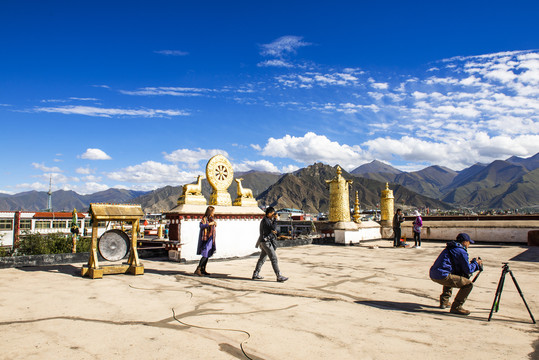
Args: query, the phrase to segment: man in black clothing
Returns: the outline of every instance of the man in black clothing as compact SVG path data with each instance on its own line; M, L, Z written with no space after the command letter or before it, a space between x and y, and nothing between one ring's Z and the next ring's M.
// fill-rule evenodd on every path
M401 245L401 240L400 242L401 234L401 223L404 222L404 216L402 213L402 209L398 208L394 216L393 220L394 240L394 247L397 247Z
M261 269L267 257L269 257L278 282L283 282L289 279L281 275L278 265L278 260L275 252L276 248L275 242L277 233L275 223L276 218L275 209L269 206L266 210L266 214L260 224L260 235L257 242L256 247L260 247L261 253L255 268L252 278L253 280L262 279L264 278L259 275Z

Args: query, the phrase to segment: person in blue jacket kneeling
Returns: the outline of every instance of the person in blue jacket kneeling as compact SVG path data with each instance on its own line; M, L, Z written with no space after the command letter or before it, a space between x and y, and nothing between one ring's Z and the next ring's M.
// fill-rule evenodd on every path
M473 283L469 278L473 272L477 271L482 263L481 259L473 259L470 263L467 250L470 244L475 242L465 233L460 233L455 241L448 242L446 247L440 254L430 269L430 276L431 280L439 284L443 285L443 291L440 297L440 308L444 309L451 306L450 312L455 314L464 315L469 315L470 311L466 310L462 307L473 287ZM458 288L460 289L455 298L452 305L449 301L452 293L452 288Z

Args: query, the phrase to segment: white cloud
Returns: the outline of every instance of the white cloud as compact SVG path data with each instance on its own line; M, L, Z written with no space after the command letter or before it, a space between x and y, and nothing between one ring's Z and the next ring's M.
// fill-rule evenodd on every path
M31 164L33 167L40 170L44 172L62 172L62 170L58 167L48 167L43 164L45 163L35 163L35 162Z
M39 102L46 103L64 103L69 101L65 99L44 99Z
M78 193L83 194L91 194L97 192L108 190L110 188L108 185L96 182L89 181L91 182L85 182L82 186L72 189Z
M295 171L301 169L298 166L290 164L290 165L283 166L281 169L281 173L291 173Z
M94 98L87 98L73 97L68 98L71 100L84 101L97 101L100 99Z
M91 85L94 87L103 88L110 89L110 86L106 85Z
M147 161L140 164L131 166L112 172L106 174L108 178L116 181L130 183L156 184L169 185L190 182L197 176L197 173L181 171L177 165L170 165L152 161Z
M308 132L303 137L298 137L287 135L280 139L270 138L262 151L262 155L275 157L288 158L304 164L311 164L315 162L323 162L332 165L338 164L347 169L352 169L356 167L358 163L366 161L364 152L358 145L352 146L344 144L342 145L337 142L329 140L326 136L316 134L312 132Z
M470 139L462 139L454 141L427 141L408 136L404 136L399 139L393 139L388 137L369 140L362 144L369 152L373 158L388 160L397 158L418 163L428 163L446 166L455 170L460 170L477 162L488 163L514 155L529 157L539 152L539 135L524 135L513 138L505 136L499 136L491 137L483 131L472 135Z
M176 56L185 56L189 55L189 53L184 51L176 50L158 50L160 51L155 51L153 52L161 55Z
M104 117L121 116L131 116L152 117L175 116L184 116L191 115L187 112L182 110L170 110L148 109L140 109L136 110L130 109L106 108L102 108L90 106L62 106L60 107L37 107L32 111L39 112L85 115L90 116Z
M106 190L110 188L109 185L98 182L90 181L86 181L88 182L77 184L62 184L59 188L65 191L69 191L69 190L77 192L79 194L86 195ZM53 198L53 208L54 206L54 196Z
M311 43L306 42L302 41L304 37L298 36L287 35L289 36L283 36L279 38L268 44L261 44L261 55L275 57L282 57L287 54L296 53L296 50L299 48L311 45Z
M187 149L178 149L170 153L164 153L164 158L168 161L177 163L178 162L186 163L190 168L195 169L199 167L199 162L203 160L208 161L212 157L216 155L221 154L228 158L228 154L226 151L218 149L203 149L199 148L195 150Z
M88 167L80 167L76 169L75 172L79 174L88 175L94 173L94 170ZM89 149L90 150L89 148L87 151L87 153ZM110 160L110 157L109 158Z
M84 153L79 157L83 159L94 160L110 160L111 158L110 156L103 151L99 149L95 148L88 148L85 153Z
M384 90L388 89L389 86L388 83L378 83L374 82L376 83L371 83L371 86L376 89L380 90Z
M123 94L129 95L148 96L158 96L167 95L172 96L191 97L202 96L206 93L214 92L218 90L203 88L177 87L146 87L136 90L120 90L119 92Z
M384 94L380 93L372 92L368 92L368 95L375 99L376 100L381 100L383 98Z
M100 182L102 181L102 177L93 175L86 175L88 176L84 176L81 180L87 182Z
M273 60L268 60L261 62L256 65L259 67L280 67L291 68L295 66L289 62L286 61L281 59L271 59Z
M36 177L41 178L46 181L49 181L50 178L52 178L52 183L54 187L55 185L56 184L64 184L74 182L80 182L80 178L76 177L67 176L63 174L59 173L44 173L44 174L36 176Z
M31 183L21 183L14 186L18 189L29 190L44 191L49 189L49 184L42 183L38 182L35 182Z
M234 170L243 172L252 170L270 172L280 172L278 168L274 164L267 160L251 161L247 160L239 164L234 164Z
M250 145L253 149L257 151L261 151L261 146L258 144L250 144Z
M354 87L359 86L360 82L359 76L362 72L358 71L353 73L351 72L341 72L337 71L324 73L308 71L300 74L281 75L276 77L276 81L283 86L293 88L302 88L309 89L316 85L321 87L332 86L339 86ZM353 69L348 70L352 71Z

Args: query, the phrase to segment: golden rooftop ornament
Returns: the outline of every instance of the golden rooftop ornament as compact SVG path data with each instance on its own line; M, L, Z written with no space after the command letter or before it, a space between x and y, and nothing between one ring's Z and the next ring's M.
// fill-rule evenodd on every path
M350 222L349 188L353 181L351 180L346 180L341 176L342 172L340 166L337 166L337 175L331 180L325 180L329 184L330 192L329 219L330 222Z
M206 168L206 174L208 181L212 187L212 191L209 204L211 205L232 206L232 201L230 195L227 190L232 183L234 174L231 163L229 161L225 156L219 154L212 157L208 162Z

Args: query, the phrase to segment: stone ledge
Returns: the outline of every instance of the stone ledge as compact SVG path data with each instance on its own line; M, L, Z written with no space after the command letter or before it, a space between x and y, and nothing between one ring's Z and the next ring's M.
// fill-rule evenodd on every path
M80 253L52 254L32 255L28 255L8 257L0 257L0 268L15 268L22 267L43 266L58 265L74 263L87 263L89 258L89 252L85 253ZM150 258L164 256L168 256L168 251L164 248L162 249L152 250L138 249L139 258ZM102 257L98 255L100 261L105 261ZM128 258L127 254L124 259Z

